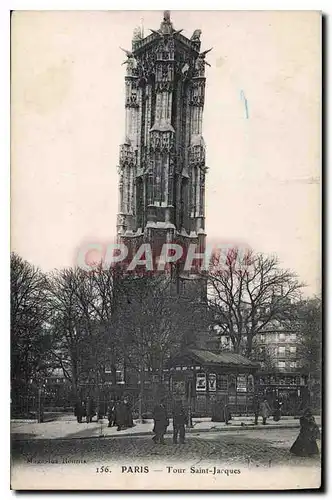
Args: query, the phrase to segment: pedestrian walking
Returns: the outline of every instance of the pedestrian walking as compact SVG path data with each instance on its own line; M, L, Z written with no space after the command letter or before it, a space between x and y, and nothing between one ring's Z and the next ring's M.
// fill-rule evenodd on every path
M126 397L124 400L124 425L127 429L128 427L130 428L134 426L132 412L132 408L130 402Z
M290 450L291 453L297 456L306 457L318 455L319 451L316 440L320 438L320 432L313 415L310 409L308 409L304 411L304 414L300 418L300 431L298 436L296 440L293 444Z
M274 409L273 420L277 422L280 420L281 416L281 410L282 402L277 398L276 398L274 406Z
M99 420L103 419L106 413L106 408L105 402L100 400L99 403L97 412L98 420Z
M125 424L126 416L125 418L126 408L124 403L121 399L116 403L115 408L115 422L117 426L117 431L121 431L125 426Z
M79 423L82 423L82 419L85 415L85 409L84 402L80 400L79 399L76 403L75 407L75 411L74 413L77 419L78 424Z
M225 402L224 400L223 405L223 420L227 426L229 424L229 420L231 420L231 415L229 409L229 407L226 400Z
M169 424L169 419L168 419L166 406L164 401L162 401L156 405L153 411L154 426L153 431L156 435L152 438L155 443L165 444L164 438L164 434L166 433L167 428Z
M185 425L188 425L188 417L187 413L183 407L181 401L176 401L173 410L173 443L177 445L177 440L179 435L180 444L184 444L185 440Z
M87 423L91 423L94 415L95 415L94 407L94 403L92 397L88 397L86 403L86 417Z
M271 409L266 399L264 399L260 404L260 413L262 417L263 425L266 425L266 421L268 417L269 417L271 413Z
M214 422L222 422L223 420L223 408L222 401L218 399L218 400L213 403L212 406L212 410L211 421Z
M108 420L108 427L112 427L114 425L115 419L115 404L114 400L111 400L109 403L107 412Z

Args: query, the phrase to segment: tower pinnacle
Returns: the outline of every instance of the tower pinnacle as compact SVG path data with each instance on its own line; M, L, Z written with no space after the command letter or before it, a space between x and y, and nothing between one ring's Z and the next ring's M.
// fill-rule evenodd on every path
M165 10L163 14L163 20L164 22L171 23L170 18L170 11L166 10Z
M171 23L170 16L170 11L164 11L163 16L163 20L161 23L160 28L160 32L163 34L169 34L172 32L173 28L172 21Z

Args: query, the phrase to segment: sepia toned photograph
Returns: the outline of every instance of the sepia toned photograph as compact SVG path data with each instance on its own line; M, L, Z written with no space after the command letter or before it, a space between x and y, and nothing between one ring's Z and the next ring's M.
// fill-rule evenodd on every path
M321 485L322 427L321 160L322 13L315 11L119 11L13 11L11 14L11 222L10 295L11 362L10 367L11 490L202 490L235 491L320 489Z

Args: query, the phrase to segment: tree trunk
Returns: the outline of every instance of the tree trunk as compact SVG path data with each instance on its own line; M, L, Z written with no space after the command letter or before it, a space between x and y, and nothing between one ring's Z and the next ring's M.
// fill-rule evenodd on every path
M138 414L139 420L139 422L142 423L144 422L143 415L143 411L144 391L144 369L145 368L141 367L140 374L140 382L139 401L138 408L139 416Z
M250 357L252 352L252 336L250 333L247 337L247 346L246 353L247 357Z

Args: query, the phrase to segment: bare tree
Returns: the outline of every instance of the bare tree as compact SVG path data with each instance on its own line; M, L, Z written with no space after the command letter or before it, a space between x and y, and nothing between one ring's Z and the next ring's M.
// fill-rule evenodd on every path
M276 365L276 359L273 345L257 345L254 341L253 343L250 358L253 361L257 361L260 365L262 371L275 371Z
M33 266L16 254L11 253L11 286L10 290L11 300L11 377L13 397L18 396L21 391L26 391L30 381L37 383L41 379L45 377L50 367L50 353L51 341L47 326L49 315L49 298L45 275L37 268Z
M166 274L150 276L127 276L122 283L122 306L119 312L118 321L118 329L123 350L123 358L127 366L137 373L140 384L140 402L143 398L145 371L151 371L157 376L161 385L163 375L163 371L170 357L185 347L194 344L197 333L207 325L203 323L204 318L203 305L196 302L192 296L180 296L174 293L172 278Z
M116 284L115 272L112 268L105 270L100 265L96 270L87 272L79 268L56 271L49 278L49 287L51 292L53 316L53 329L55 341L55 347L53 353L66 378L70 381L77 395L80 386L83 382L96 387L102 384L105 367L109 356L114 357L115 344L114 340L115 330L112 323L116 298L115 288Z
M291 318L294 312L293 303L300 298L303 285L299 282L295 273L286 269L282 269L277 258L273 256L267 256L252 253L240 258L236 250L229 254L223 267L219 268L218 261L213 261L208 274L208 294L209 308L213 324L219 325L222 334L230 338L235 351L238 352L243 348L245 336L246 354L250 357L252 350L252 343L254 336L281 321Z

